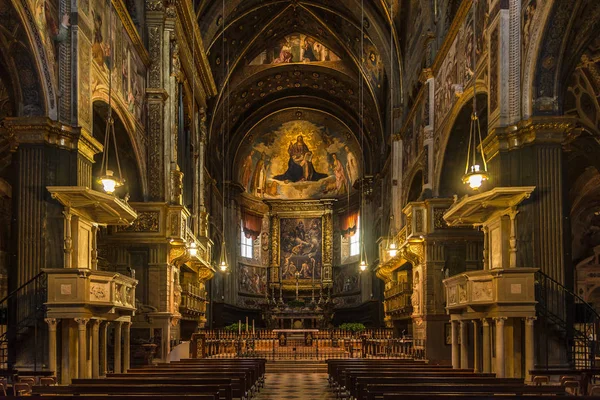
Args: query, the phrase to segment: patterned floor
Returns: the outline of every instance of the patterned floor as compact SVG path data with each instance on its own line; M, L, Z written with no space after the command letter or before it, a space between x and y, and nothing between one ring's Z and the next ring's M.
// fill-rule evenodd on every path
M283 400L288 399L325 400L334 399L335 397L332 392L327 383L327 374L323 373L295 373L267 373L266 378L265 387L260 391L255 399L260 400Z

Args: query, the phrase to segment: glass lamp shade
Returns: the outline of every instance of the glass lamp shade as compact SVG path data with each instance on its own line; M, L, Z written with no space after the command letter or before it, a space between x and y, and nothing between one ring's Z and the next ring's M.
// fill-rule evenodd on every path
M198 251L197 246L195 242L191 242L188 247L188 252L190 257L196 257L198 253Z
M463 183L467 184L470 188L474 190L478 190L482 186L483 182L488 179L488 175L486 171L481 170L479 165L475 164L470 167L470 173L463 175Z
M222 272L226 272L228 270L228 266L225 260L222 260L219 265L219 267Z
M114 174L112 170L106 170L106 175L103 176L99 178L99 183L103 186L103 190L108 194L113 194L117 187L119 187L123 184L114 176Z
M395 257L397 253L397 250L396 243L392 241L389 245L387 250L390 257Z
M360 265L359 263L359 268L361 272L362 272L366 271L367 267L368 267L365 261L366 260L361 260Z

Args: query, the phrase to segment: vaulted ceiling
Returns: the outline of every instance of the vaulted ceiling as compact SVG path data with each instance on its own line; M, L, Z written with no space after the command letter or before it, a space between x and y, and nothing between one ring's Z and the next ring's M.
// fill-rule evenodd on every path
M312 109L327 113L344 122L352 131L363 148L366 164L366 173L376 173L381 166L389 136L390 72L393 68L394 104L399 106L402 93L399 68L401 57L395 32L390 31L390 0L196 0L196 9L203 40L219 93L211 102L208 112L209 144L220 155L219 147L225 141L226 160L231 160L247 134L254 125L283 109L295 108ZM256 58L277 48L290 35L308 37L330 51L335 57L309 62L256 62ZM361 114L360 108L361 98L364 106ZM215 160L215 166L222 162Z

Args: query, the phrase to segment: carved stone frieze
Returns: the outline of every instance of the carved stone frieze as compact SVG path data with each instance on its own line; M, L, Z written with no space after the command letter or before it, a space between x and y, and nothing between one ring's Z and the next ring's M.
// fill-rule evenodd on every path
M133 223L133 224L127 227L119 228L119 231L132 232L159 232L159 223L160 211L143 211L138 213L138 217Z
M147 0L145 1L146 11L163 11L164 9L164 0Z
M148 31L149 54L151 62L149 73L149 87L153 87L156 88L161 87L161 54L162 32L160 26L151 26ZM162 1L159 2L162 4Z
M163 104L156 102L151 102L148 107L148 165L149 189L151 200L158 200L162 199L164 191L163 166L162 128L163 120Z
M472 284L472 301L480 301L493 300L493 283L490 279L490 281L474 281Z

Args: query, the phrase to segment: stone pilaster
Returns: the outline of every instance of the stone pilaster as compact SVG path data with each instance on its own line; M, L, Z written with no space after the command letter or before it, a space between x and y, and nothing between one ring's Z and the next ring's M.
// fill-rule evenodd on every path
M88 378L87 373L87 324L90 320L87 318L76 318L75 321L78 325L78 378L83 379Z
M123 322L119 321L115 321L117 322L113 322L114 328L114 364L113 369L114 373L122 373L122 340L121 341L122 335L122 328Z
M92 333L92 368L92 378L99 378L100 374L100 327L101 321L97 319L93 319L91 323Z
M52 318L46 318L45 321L48 325L48 368L56 374L57 372L57 324L59 320Z

